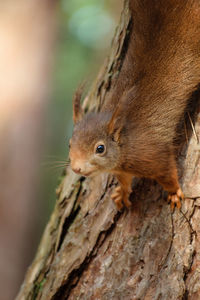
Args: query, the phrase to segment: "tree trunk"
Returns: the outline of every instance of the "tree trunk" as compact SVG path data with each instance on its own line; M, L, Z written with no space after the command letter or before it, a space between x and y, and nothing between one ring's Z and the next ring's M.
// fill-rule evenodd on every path
M162 189L156 182L142 179L134 179L132 198L133 205L131 209L118 212L110 197L111 193L116 185L116 181L112 176L103 174L92 179L77 176L68 168L65 176L58 190L58 197L56 205L45 231L37 253L35 259L29 269L17 299L42 299L46 300L55 299L156 299L200 299L200 249L200 171L199 167L200 159L200 149L197 137L200 133L200 114L195 112L195 130L188 142L183 146L179 156L179 164L182 171L181 184L186 197L182 204L181 210L176 209L173 213L163 197ZM114 38L110 56L84 103L85 107L98 109L105 102L114 81L121 68L128 45L129 30L132 22L128 9L128 2L126 0L119 27ZM200 96L198 91L194 96L196 104Z

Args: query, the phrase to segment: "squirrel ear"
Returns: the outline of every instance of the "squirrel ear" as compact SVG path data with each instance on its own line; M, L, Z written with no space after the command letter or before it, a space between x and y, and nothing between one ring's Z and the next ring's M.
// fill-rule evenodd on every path
M120 134L123 127L122 118L121 120L120 113L120 106L117 106L117 107L114 112L111 118L111 119L108 124L108 133L109 135L113 135L114 139L114 140L118 142L120 139Z
M126 119L128 115L127 114L125 115L126 111L127 113L127 108L133 100L135 96L136 92L136 87L134 86L126 92L124 92L121 98L118 103L116 108L108 124L108 133L109 135L113 135L115 141L119 141L120 139L120 135L126 121Z
M74 95L73 100L73 119L74 123L76 123L82 119L83 113L81 106L81 100L84 86L82 85L78 87Z

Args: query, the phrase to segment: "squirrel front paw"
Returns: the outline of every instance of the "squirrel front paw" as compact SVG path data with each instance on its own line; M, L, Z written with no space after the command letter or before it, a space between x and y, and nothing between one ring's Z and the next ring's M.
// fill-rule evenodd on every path
M169 193L168 196L168 203L170 203L171 210L174 210L175 205L179 210L181 207L181 200L185 199L184 198L184 195L181 189L180 188L175 192L177 193Z
M112 195L111 196L112 200L114 201L116 205L118 210L121 210L125 204L125 207L129 208L131 206L131 202L129 200L129 193L125 192L122 188L121 186L117 186L114 191Z

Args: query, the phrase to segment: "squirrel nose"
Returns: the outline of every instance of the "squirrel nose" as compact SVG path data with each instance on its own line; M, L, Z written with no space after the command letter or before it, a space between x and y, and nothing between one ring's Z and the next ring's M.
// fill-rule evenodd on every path
M72 168L72 169L75 173L80 174L81 170L81 168Z

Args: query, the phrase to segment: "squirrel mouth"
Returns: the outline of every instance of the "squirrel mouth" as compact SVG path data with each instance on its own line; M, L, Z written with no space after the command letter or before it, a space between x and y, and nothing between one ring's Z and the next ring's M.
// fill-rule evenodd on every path
M89 171L91 172L80 173L85 177L86 177L90 176L93 172L94 171Z
M94 169L92 170L91 170L87 172L81 172L81 175L85 177L90 177L91 175L91 178L94 174L94 176L98 174L99 173L98 170Z
M73 172L77 173L75 174L83 175L81 176L87 177L94 173L95 171L96 170L87 171L89 172L84 172L79 168L80 169L72 168Z

